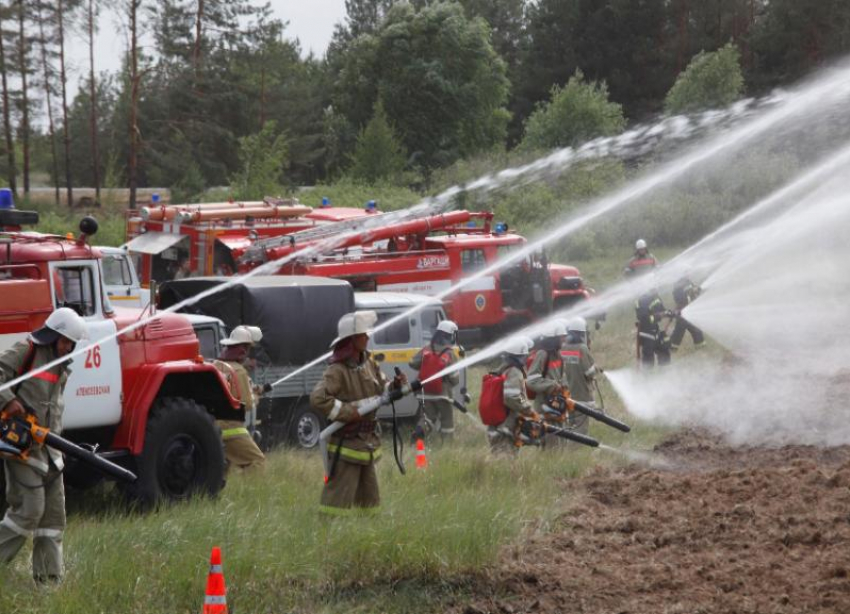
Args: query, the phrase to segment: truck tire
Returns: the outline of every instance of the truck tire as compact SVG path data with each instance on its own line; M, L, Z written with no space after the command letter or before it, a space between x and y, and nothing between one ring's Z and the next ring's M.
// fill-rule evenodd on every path
M318 445L320 432L326 426L327 422L324 416L312 409L308 404L304 404L297 407L293 413L290 425L289 437L290 441L294 446L305 449L311 449Z
M152 408L147 427L143 451L136 459L138 480L126 489L130 498L144 505L152 505L159 501L181 501L196 495L215 496L224 486L225 459L220 429L205 408L191 399L176 397L160 398Z

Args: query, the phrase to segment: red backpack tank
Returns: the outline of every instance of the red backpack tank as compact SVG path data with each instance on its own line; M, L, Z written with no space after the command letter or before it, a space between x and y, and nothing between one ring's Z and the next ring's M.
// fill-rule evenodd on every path
M488 373L483 377L479 402L479 413L482 423L487 426L497 426L503 423L507 419L508 413L504 403L504 383L506 379L505 371L501 373Z
M449 366L453 349L447 348L438 354L429 347L423 349L421 366L419 372L419 377L420 381L424 381L433 376L439 373L444 369ZM423 385L423 390L425 394L437 396L442 395L443 389L443 382L441 377L428 382Z

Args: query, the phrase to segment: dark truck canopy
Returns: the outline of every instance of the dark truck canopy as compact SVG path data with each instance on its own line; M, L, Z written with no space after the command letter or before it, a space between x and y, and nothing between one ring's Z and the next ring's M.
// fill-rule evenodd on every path
M237 283L180 310L219 318L230 330L241 324L261 327L263 334L262 346L272 363L278 365L299 365L307 363L327 351L332 340L336 337L338 320L345 314L355 310L353 289L348 282L328 278L305 276L275 276L255 276ZM159 307L165 309L186 299L232 280L226 277L198 277L164 282L159 289Z

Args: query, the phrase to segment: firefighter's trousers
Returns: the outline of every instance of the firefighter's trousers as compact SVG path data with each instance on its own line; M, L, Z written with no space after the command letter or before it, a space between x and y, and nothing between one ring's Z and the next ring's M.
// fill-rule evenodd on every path
M447 442L451 441L454 436L455 431L454 418L454 411L451 403L445 400L431 400L426 398L422 403L423 408L418 425L427 436L433 431L438 423L439 425L439 431L442 441Z
M643 367L651 368L655 366L656 358L659 366L665 365L670 363L671 357L670 350L664 337L663 333L645 332L638 332L641 362Z
M374 461L364 464L348 462L342 458L338 458L335 464L333 474L326 483L321 495L320 508L322 512L333 515L345 515L358 511L376 511L380 504L380 500L377 475Z
M45 477L24 463L7 460L5 464L6 494L9 507L0 525L0 563L7 563L14 558L29 537L33 537L32 568L34 577L37 581L60 580L64 572L63 555L63 535L66 524L64 487L62 476L51 464L49 474Z
M670 341L673 349L677 349L682 342L686 331L690 333L695 346L701 346L704 342L704 334L700 329L682 317L678 315L676 322Z
M228 470L233 467L240 469L264 468L266 459L263 453L259 448L242 422L234 421L217 421L221 429Z

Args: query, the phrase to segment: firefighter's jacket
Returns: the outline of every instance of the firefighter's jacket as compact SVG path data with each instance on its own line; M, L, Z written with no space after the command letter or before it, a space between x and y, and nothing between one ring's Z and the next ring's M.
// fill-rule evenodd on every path
M244 405L244 409L249 413L253 411L256 405L256 396L254 390L255 387L249 376L247 369L239 361L223 360L220 359L213 361L214 366L221 372L228 384L232 395Z
M561 388L567 389L568 385L561 356L556 352L551 352L542 348L536 351L531 364L528 370L527 381L528 388L535 393L534 407L539 410L548 397Z
M512 363L504 362L498 369L498 373L504 373L506 377L503 390L503 401L505 406L509 413L508 421L513 425L516 421L516 417L520 415L531 416L533 412L532 406L527 397L526 390L526 378L524 372Z
M654 269L657 265L657 261L653 254L648 252L644 255L639 254L636 252L632 258L627 264L624 270L624 275L628 277L645 273Z
M53 433L58 435L62 432L64 403L63 393L70 371L67 361L33 376L15 387L0 392L0 409L16 397L28 409L34 411L38 424L49 429ZM31 359L30 371L57 359L51 346L44 346L27 342L18 342L11 348L0 354L0 383L11 381L27 370L27 362ZM44 476L48 473L50 459L59 471L64 467L62 453L54 449L34 444L26 463Z
M593 402L594 398L591 386L594 377L597 371L592 355L587 345L583 343L566 343L561 352L565 372L570 391L571 398L583 402Z
M454 351L453 346L446 344L435 344L422 349L409 361L409 367L419 372L422 366L423 353L427 350L445 358L446 368L457 361ZM460 376L458 371L445 375L442 379L442 396L453 398L454 392L454 386L458 385L460 381ZM429 395L423 393L423 397L427 400Z
M638 324L639 333L657 335L659 331L659 322L667 310L657 292L651 291L642 295L635 304L636 315Z
M388 384L388 380L368 352L364 352L360 360L354 358L334 363L328 367L312 392L310 398L311 405L326 416L329 422L339 421L347 423L345 427L332 436L329 442L328 449L331 454L339 454L339 459L356 464L370 464L381 456L380 441L376 412L359 417L357 402L373 399L383 394Z

